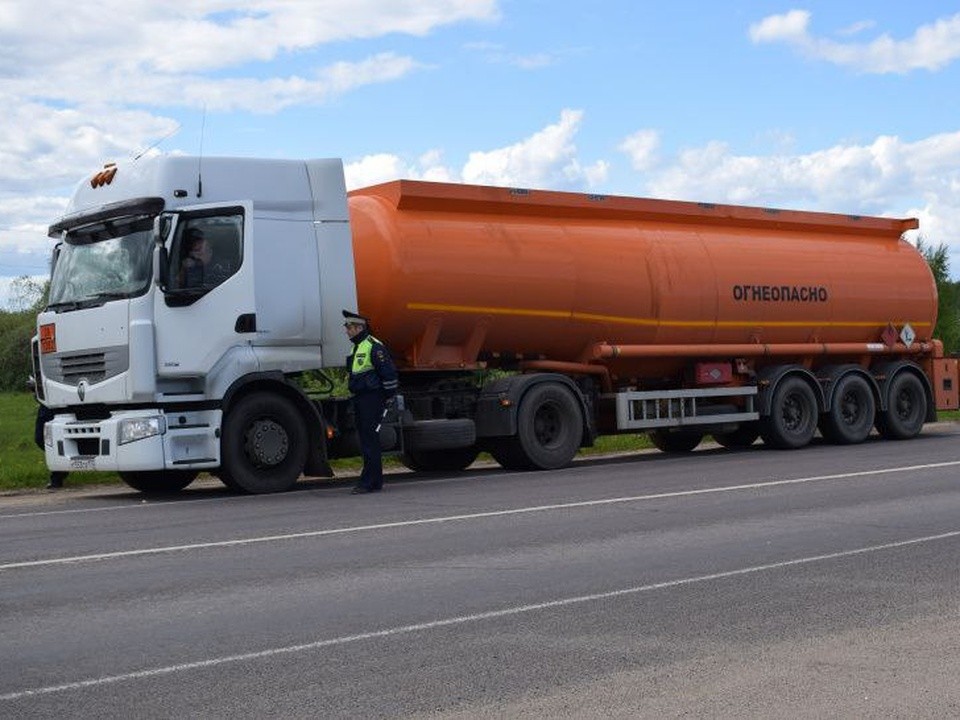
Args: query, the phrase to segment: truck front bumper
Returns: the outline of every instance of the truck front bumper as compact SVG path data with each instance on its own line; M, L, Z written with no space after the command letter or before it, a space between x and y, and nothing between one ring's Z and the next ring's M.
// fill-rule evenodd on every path
M117 472L136 471L211 469L220 466L220 426L222 415L221 410L210 410L168 413L158 409L116 411L103 420L80 420L71 414L59 414L46 424L44 436L46 462L50 471L79 471L83 470Z

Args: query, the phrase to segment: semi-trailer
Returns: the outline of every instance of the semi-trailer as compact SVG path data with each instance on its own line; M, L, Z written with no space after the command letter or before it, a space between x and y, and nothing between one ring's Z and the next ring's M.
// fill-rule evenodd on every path
M937 315L936 284L922 255L903 236L917 220L403 180L347 192L340 160L267 160L159 155L104 168L78 186L65 215L49 227L54 246L49 305L39 316L34 359L39 399L57 412L46 431L46 460L52 470L116 470L129 485L148 493L181 490L201 471L217 474L230 488L254 493L289 489L301 475L329 474L328 459L357 453L352 416L346 398L310 396L296 380L304 373L342 366L349 349L340 311L357 308L396 357L403 403L383 424L380 439L412 469L457 471L487 450L505 469L557 469L601 434L647 432L665 452L689 452L709 433L724 447L803 447L819 432L830 443L864 442L874 428L883 438L910 439L941 409L958 408L958 367L932 335ZM189 238L199 234L208 242L210 271L198 287L182 280Z

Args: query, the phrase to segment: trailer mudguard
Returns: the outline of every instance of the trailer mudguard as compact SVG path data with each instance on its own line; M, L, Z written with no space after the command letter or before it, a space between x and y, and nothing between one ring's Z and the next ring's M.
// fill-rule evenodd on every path
M819 410L823 411L825 407L825 398L823 389L815 376L809 370L799 365L790 364L765 367L759 371L757 376L758 392L758 411L761 417L770 416L772 399L777 386L781 380L790 375L800 376L809 384L816 397Z
M852 373L860 374L869 384L879 407L881 396L880 388L874 376L857 364L844 364L826 367L818 370L819 382L823 390L825 400L822 411L827 412L832 408L834 400L834 388L841 379Z

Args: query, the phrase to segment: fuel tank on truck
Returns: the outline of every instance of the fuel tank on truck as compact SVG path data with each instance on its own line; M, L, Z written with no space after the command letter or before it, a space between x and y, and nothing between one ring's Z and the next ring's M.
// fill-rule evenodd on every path
M937 317L936 284L922 255L901 236L918 221L633 198L398 180L352 192L349 197L359 308L372 319L373 331L410 367L467 365L492 353L509 353L575 362L597 342L637 345L878 342L887 325L912 325L918 341L929 340Z

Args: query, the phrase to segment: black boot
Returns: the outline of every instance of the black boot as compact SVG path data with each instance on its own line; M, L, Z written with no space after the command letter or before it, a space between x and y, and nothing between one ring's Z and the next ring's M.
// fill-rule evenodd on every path
M48 490L54 490L63 488L63 483L67 473L63 472L52 472L47 487Z

